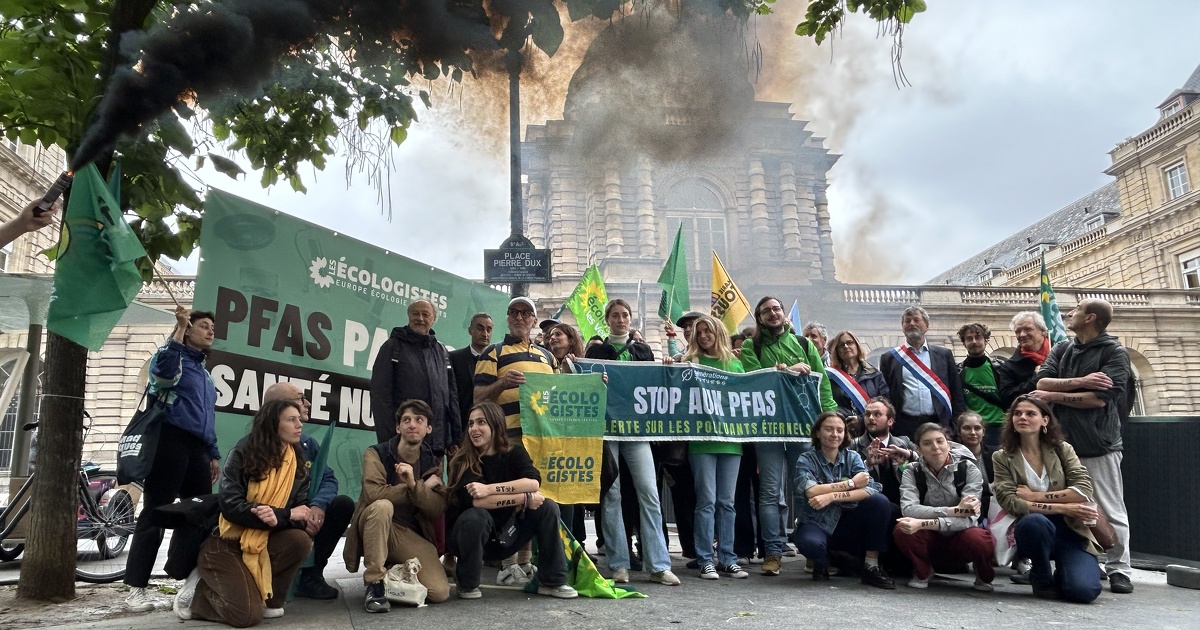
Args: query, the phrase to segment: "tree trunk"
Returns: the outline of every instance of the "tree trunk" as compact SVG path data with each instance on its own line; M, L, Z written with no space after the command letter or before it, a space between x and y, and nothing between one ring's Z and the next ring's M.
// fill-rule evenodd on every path
M27 516L30 526L21 568L17 594L19 598L47 601L65 601L75 598L76 541L78 498L76 487L81 457L83 404L87 366L87 349L50 332L47 345L39 430L39 446L31 508Z

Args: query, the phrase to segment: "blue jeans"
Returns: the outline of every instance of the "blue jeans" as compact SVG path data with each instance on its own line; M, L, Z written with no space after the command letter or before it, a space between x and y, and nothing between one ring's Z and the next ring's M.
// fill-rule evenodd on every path
M697 561L701 567L713 563L713 549L714 527L717 540L717 564L724 566L736 563L737 559L733 549L734 541L734 525L736 516L734 498L741 456L732 454L710 454L692 453L689 457L695 484L696 506L694 516L694 537Z
M640 538L644 552L643 565L650 572L655 573L670 569L671 561L663 535L662 518L659 494L655 482L656 478L653 456L648 442L617 441L605 441L605 447L616 462L620 462L622 457L625 465L629 467L637 495L640 513ZM602 499L604 540L609 569L628 569L630 565L630 555L621 507L621 485L619 476Z
M780 503L783 503L784 488L790 484L795 472L798 459L801 454L813 448L811 442L760 442L755 444L759 467L759 485L758 508L759 521L768 556L782 556L787 548L786 534L781 518Z
M1048 588L1052 586L1064 600L1077 603L1091 603L1101 594L1100 571L1096 557L1086 550L1086 540L1069 527L1061 515L1026 514L1018 520L1014 532L1017 545L1017 555L1031 560L1030 579L1035 588ZM1051 575L1050 560L1055 560L1055 570Z

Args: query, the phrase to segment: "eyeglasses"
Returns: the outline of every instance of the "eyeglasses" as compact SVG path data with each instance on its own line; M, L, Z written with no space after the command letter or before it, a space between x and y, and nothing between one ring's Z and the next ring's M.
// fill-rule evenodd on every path
M759 310L758 313L759 315L770 312L777 312L781 313L785 310L780 306L768 306L770 307L765 307Z
M522 318L527 318L534 317L535 313L533 311L523 310L516 310L510 309L507 314L511 317Z

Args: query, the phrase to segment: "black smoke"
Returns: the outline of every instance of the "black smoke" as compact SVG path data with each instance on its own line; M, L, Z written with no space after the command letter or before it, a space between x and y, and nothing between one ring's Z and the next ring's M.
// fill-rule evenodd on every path
M71 169L76 169L113 147L120 136L134 133L144 125L184 101L255 95L272 76L282 56L313 46L321 36L335 36L344 49L362 45L374 48L389 47L416 72L425 64L449 60L471 69L467 52L495 49L496 44L482 0L226 0L193 6L181 5L173 15L144 32L129 32L121 40L121 53L130 63L113 74L93 124L86 132L72 160Z

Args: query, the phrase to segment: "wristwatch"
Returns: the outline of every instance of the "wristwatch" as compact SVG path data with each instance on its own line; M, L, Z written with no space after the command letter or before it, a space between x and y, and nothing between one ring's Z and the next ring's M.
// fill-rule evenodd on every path
M848 480L847 478L847 482L849 489L854 489L855 487L855 483L853 478L849 478Z

